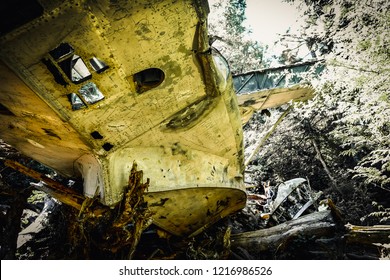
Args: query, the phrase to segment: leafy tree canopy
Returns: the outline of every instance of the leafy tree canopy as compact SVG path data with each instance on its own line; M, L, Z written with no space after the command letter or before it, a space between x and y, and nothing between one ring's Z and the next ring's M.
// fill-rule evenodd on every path
M227 60L228 60L232 73L240 73L256 69L261 68L263 64L263 47L260 43L249 38L250 31L244 25L245 18L246 0L233 0L231 1L217 0L215 1L211 1L211 8L212 12L210 16L209 25L209 29L213 46L220 50Z
M390 1L366 0L349 1L345 0L307 1L301 7L306 17L306 23L303 29L303 35L312 39L313 45L317 45L317 51L321 51L325 58L328 70L322 76L316 85L318 95L304 110L303 118L314 118L320 113L326 116L333 128L329 131L329 135L340 147L340 156L351 157L357 162L350 173L370 183L389 188L390 181L390 90L389 66L390 56Z
M286 34L291 38L307 43L316 57L324 60L326 69L318 79L308 75L308 80L315 89L315 97L307 103L296 105L285 119L260 153L256 162L260 177L264 180L270 179L278 182L295 177L308 177L316 189L324 189L334 187L339 200L347 204L358 200L346 198L358 193L361 198L360 205L369 203L367 192L383 193L375 198L388 205L386 198L390 193L390 56L390 2L386 0L324 0L320 1L308 0L285 0L297 4L305 21L299 34ZM357 218L363 214L350 211Z

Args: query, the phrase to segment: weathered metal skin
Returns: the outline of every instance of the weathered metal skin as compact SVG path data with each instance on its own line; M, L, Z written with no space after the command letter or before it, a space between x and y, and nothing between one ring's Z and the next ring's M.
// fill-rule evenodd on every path
M241 120L229 70L225 61L208 43L206 22L208 10L207 2L199 0L129 1L57 1L41 0L42 15L23 25L2 35L0 39L0 88L1 120L0 137L20 151L68 176L83 177L85 195L93 196L97 189L103 204L114 205L120 200L134 160L151 181L148 200L153 205L155 198L167 193L174 206L169 209L174 212L168 222L160 221L155 223L176 235L193 233L207 224L244 206L246 194L240 189L243 185L243 153ZM167 212L162 214L154 207L155 217L167 217ZM205 203L193 203L199 197L209 197ZM172 219L180 220L180 226L172 224ZM193 220L187 220L193 213L198 213Z

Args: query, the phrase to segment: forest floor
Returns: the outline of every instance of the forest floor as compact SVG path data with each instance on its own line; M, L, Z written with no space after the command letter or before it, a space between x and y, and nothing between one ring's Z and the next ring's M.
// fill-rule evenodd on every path
M251 232L269 228L272 224L263 219L262 215L266 213L266 190L271 189L277 194L277 185L257 177L256 162L248 166L247 183L251 186L247 190L248 197L247 206L240 211L218 222L197 236L190 238L180 238L166 234L152 225L143 232L133 258L138 259L378 259L389 258L390 244L388 237L382 243L373 245L350 244L341 251L339 249L344 235L336 227L330 236L309 236L296 238L282 249L264 252L258 255L250 253L244 247L234 248L231 243L231 236L247 232ZM87 234L78 228L76 237L68 232L79 226L77 212L40 191L35 190L31 179L7 167L0 160L0 197L2 238L1 243L1 259L124 259L128 254L127 250L113 252L107 249L103 250L93 243L93 236ZM322 191L318 201L331 199L338 210L342 221L336 221L343 227L347 224L370 226L379 224L389 225L388 215L390 198L389 192L378 188L357 189L352 187L345 190L341 195L332 188L314 189L314 192ZM53 171L20 154L5 143L0 142L0 159L11 159L16 160L41 172L56 180L77 190L81 188L80 183L59 176ZM253 150L256 134L252 126L246 127L246 149ZM312 206L309 212L318 211Z

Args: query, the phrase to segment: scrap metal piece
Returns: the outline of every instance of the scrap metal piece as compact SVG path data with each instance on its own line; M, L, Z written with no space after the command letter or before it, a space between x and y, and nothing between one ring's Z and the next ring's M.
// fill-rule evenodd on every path
M275 200L271 203L270 208L270 216L275 222L280 223L285 222L289 220L293 220L298 218L310 208L318 199L323 192L314 193L307 182L307 180L302 178L296 178L291 180L290 180L283 183L278 186L278 192Z

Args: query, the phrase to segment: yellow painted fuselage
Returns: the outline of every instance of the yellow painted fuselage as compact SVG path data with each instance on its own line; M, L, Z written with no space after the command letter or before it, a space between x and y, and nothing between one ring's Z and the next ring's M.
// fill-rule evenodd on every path
M176 235L190 234L245 205L245 194L241 189L243 185L243 149L241 120L228 66L223 57L209 46L207 34L208 3L200 0L126 1L58 1L40 0L32 20L3 31L0 40L0 138L25 154L65 175L83 179L85 196L100 195L101 202L110 206L119 202L123 194L133 162L144 171L144 176L151 179L147 200L154 213L153 222Z

